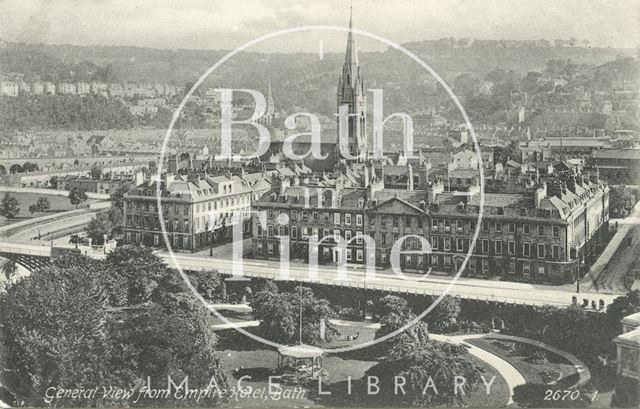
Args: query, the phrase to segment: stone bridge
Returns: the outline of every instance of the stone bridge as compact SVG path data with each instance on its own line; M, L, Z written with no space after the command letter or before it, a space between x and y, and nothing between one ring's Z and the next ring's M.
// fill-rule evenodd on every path
M106 257L105 250L101 247L85 246L81 245L77 246L71 244L67 245L52 245L47 242L34 240L27 243L5 240L0 241L0 257L12 260L28 269L30 271L44 266L49 263L52 258L57 257L62 257L71 253L82 254L95 259L103 259Z

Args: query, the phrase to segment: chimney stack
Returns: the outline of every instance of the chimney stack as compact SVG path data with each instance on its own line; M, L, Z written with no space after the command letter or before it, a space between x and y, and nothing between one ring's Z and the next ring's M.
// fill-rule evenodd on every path
M575 193L576 191L576 178L575 176L571 176L567 179L566 183L567 187L571 192Z

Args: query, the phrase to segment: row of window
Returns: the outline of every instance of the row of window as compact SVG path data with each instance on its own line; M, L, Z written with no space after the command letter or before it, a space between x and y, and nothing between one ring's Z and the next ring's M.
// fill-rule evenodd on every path
M291 229L287 226L278 226L268 225L266 231L259 223L256 228L256 233L257 237L263 237L266 232L266 237L273 237L275 233L280 236L290 235L291 239L306 239L312 236L319 236L319 228L315 227L308 227L304 226L298 229L298 226L291 226ZM322 230L322 240L326 238L336 237L343 238L350 243L354 233L350 230L335 229L331 232L327 227ZM355 231L355 244L363 244L363 231Z
M504 269L505 272L509 274L514 274L519 273L528 278L532 272L531 266L531 262L527 261L519 261L517 264L515 260L510 260L501 265L494 265L494 269L500 270ZM490 270L490 263L488 259L484 258L479 258L470 257L465 271L476 272L480 272L483 274L489 274ZM443 255L431 255L431 265L433 268L442 267L449 269L453 267L459 268L459 264L453 264L453 259L451 256ZM544 265L539 265L537 268L537 274L542 275L546 274L546 269Z
M526 223L517 225L515 222L505 222L497 221L493 222L487 221L483 221L481 227L481 231L487 233L493 232L498 233L507 232L512 233L516 233L516 229L519 227L524 235L528 235L532 234L532 225ZM476 222L472 220L465 223L464 221L459 219L455 220L443 219L439 219L433 218L431 224L431 231L437 231L442 230L447 232L452 231L464 231L465 224L470 232L476 231ZM545 236L550 226L552 237L557 238L560 236L560 228L556 226L537 225L534 228L538 236Z
M272 238L276 232L280 236L290 235L291 239L306 239L310 236L319 236L320 230L316 227L301 227L300 234L297 226L292 226L289 230L288 226L277 226L277 230L273 225L268 225L266 231L258 224L256 233L259 238L265 235ZM482 239L476 241L475 254L516 255L516 242L497 240ZM472 239L446 237L432 236L430 243L433 251L467 252L471 245ZM547 246L542 243L523 242L519 255L523 257L532 257L544 259L550 256L552 260L560 260L560 246L556 244L551 246L551 254L547 254ZM389 234L377 232L374 236L374 242L382 247L396 243L401 238L399 233ZM342 237L351 244L352 234L351 230L334 229L332 233L328 228L323 228L321 242L328 237ZM411 236L406 238L402 248L414 250L422 248L418 238ZM363 232L357 231L355 235L355 244L363 244ZM392 238L389 244L388 238Z
M185 205L177 204L163 204L163 213L168 214L178 214L182 213L185 215L189 215L189 209L192 207L195 213L199 213L207 211L222 209L230 207L242 205L249 206L251 201L250 194L241 196L216 200L210 202L206 202ZM130 213L134 211L156 213L157 211L157 203L146 201L127 201L127 209Z
M342 224L349 225L355 222L356 226L363 226L364 215L359 213L353 214L349 213L329 212L324 212L300 210L292 210L289 214L290 220L295 221L313 221L317 222L321 221L329 223L333 218L333 224L338 225ZM400 227L403 217L405 226L417 225L418 229L423 227L423 218L414 216L393 216L371 215L368 220L373 227L377 222L383 227L390 225L394 227ZM268 209L268 218L271 219L278 216L273 209Z
M507 241L497 240L481 239L476 241L475 254L491 254L502 255L506 253L508 255L516 255L516 241ZM471 239L445 237L432 236L431 241L433 251L446 251L467 252L471 244ZM546 245L542 243L537 244L523 241L520 254L524 257L531 257L534 252L533 256L542 259L547 257ZM551 260L558 260L560 256L560 246L554 243L551 247Z
M292 210L288 216L293 221L307 221L311 220L318 222L321 220L328 223L333 217L333 222L337 225L342 224L343 221L345 225L350 225L354 222L356 226L363 226L363 214L355 214L355 218L351 213L346 213L343 215L337 212L333 213L325 212ZM267 213L269 219L273 219L275 214L274 209L269 209ZM286 211L281 213L286 214Z
M198 217L194 219L195 230L207 229L211 226L218 226L224 221L229 224L235 221L238 217L245 219L249 213L249 208L245 208L234 211L222 212L213 213L207 216ZM159 219L154 216L132 215L128 214L125 223L125 227L136 228L161 229ZM182 231L189 232L189 219L180 220L171 219L168 214L164 219L165 229L178 232Z
M189 236L173 236L172 243L172 247L177 248L190 248L191 240ZM126 242L133 244L141 244L143 240L143 237L141 233L126 232ZM158 246L165 241L163 239L160 234L154 234L152 239L154 246ZM152 244L150 243L144 243L147 244Z
M482 258L478 259L470 257L467 267L467 271L478 272L479 266L481 272L485 274L489 273L490 264L488 259ZM435 254L430 256L431 266L435 268L440 267L449 268L454 267L453 260L452 256ZM425 260L423 255L409 254L404 254L401 259L401 263L407 265L412 265L423 266ZM364 249L352 249L346 248L345 255L347 261L355 260L359 262L364 262ZM268 254L275 254L276 244L272 242L266 242L266 247L262 241L258 241L256 245L257 251L261 254L265 249ZM531 274L531 262L527 261L522 261L517 263L519 270L518 272L527 277ZM512 274L516 274L516 263L513 259L504 263L505 272ZM323 246L321 250L323 256L327 257L331 256L331 247ZM537 273L543 275L546 273L545 266L538 266ZM387 258L384 252L381 256L381 260L384 264ZM455 267L460 268L456 262Z
M292 210L289 215L291 221L312 221L317 222L322 221L328 223L333 217L333 224L338 225L342 224L351 225L354 223L354 216L350 213L307 211ZM376 221L382 227L393 226L391 227L411 226L423 227L423 218L414 216L393 216L371 215L369 218L369 222L372 227L376 225ZM514 222L502 222L498 221L494 222L483 221L481 226L482 232L488 233L492 232L499 233L505 232L516 233L516 229L519 227L524 235L532 235L532 225L527 223L518 225ZM473 232L476 228L476 222L472 220L466 222L459 219L454 220L433 218L431 222L431 231L438 231L442 230L446 232L455 231L464 231L466 226L468 231ZM555 226L538 225L533 227L538 236L546 236L549 230L554 238L560 238L560 226ZM355 226L363 226L363 214L355 214ZM268 216L271 220L275 214L273 209L268 209Z
M354 260L360 262L364 261L364 249L351 249L347 248L345 251L345 255L346 261L352 261ZM267 254L274 254L276 246L273 242L266 242L266 250ZM331 249L326 246L321 247L322 256L327 258L331 256ZM265 246L262 241L258 241L256 245L256 250L260 253L264 252Z

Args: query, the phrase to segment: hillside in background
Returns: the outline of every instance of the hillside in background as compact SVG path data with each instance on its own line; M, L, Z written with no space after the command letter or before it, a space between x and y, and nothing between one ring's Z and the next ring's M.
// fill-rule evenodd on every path
M56 71L55 76L66 78L80 75L87 79L96 76L103 79L115 78L125 81L172 82L178 86L196 79L227 51L216 50L176 50L118 46L85 46L30 44L4 42L0 55L1 70L8 72L23 70L31 76L43 75L43 69L63 63L69 64L73 74ZM615 58L620 54L634 56L635 50L629 49L597 48L579 46L554 46L536 41L475 41L469 45L468 40L443 39L435 41L430 40L404 44L406 48L423 59L445 78L452 78L461 73L471 73L480 77L497 67L523 73L544 68L546 61L553 59L571 59L577 64L600 65ZM245 53L250 65L243 67L233 67L239 77L254 77L257 64L274 73L279 72L285 78L288 71L297 69L309 63L318 63L317 55L296 53L280 54ZM398 53L393 50L382 52L359 52L369 78L376 78L385 68L370 64L380 62L380 57L387 62ZM335 63L341 59L341 54L325 54L325 65L336 71L341 67ZM96 73L94 65L111 68L106 72ZM401 64L406 65L404 59Z
M26 81L37 79L53 81L82 81L172 83L179 86L189 86L227 52L219 50L176 50L113 46L84 46L29 44L0 42L0 71L23 74ZM457 77L467 74L478 80L489 79L498 67L501 72L520 76L532 71L547 72L549 60L568 61L580 72L594 70L607 76L607 67L598 70L600 66L624 56L635 56L635 50L585 47L586 44L560 43L552 45L543 40L529 41L474 41L449 39L409 43L404 46L424 60L455 89ZM343 60L342 53L327 53L321 61L316 54L302 53L270 53L240 53L224 64L207 82L205 86L241 87L266 91L267 77L271 77L277 107L289 111L310 111L331 116L335 109L335 88ZM383 52L359 52L366 88L385 88L385 110L410 110L449 104L448 97L437 86L430 74L396 50L390 49Z

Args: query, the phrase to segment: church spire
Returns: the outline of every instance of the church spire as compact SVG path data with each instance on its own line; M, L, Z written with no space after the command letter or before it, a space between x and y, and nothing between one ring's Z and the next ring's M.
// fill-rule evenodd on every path
M270 73L268 76L268 84L266 102L266 106L264 115L261 119L261 123L268 126L272 126L276 115L275 112L275 105L272 92Z
M351 4L349 24L345 57L342 73L339 77L337 91L337 109L340 114L340 107L347 105L348 121L348 148L351 161L354 157L366 157L367 153L366 132L366 96L364 90L364 82L361 73L358 59L357 50L353 28L353 8ZM340 139L340 126L338 126L338 133Z
M269 108L274 109L274 102L272 92L271 79L269 74L268 77L268 84L267 103L267 111Z
M349 29L348 34L345 57L344 71L348 76L349 81L348 81L351 86L354 86L357 75L358 77L359 65L357 50L357 47L355 41L355 37L353 33L353 6L351 3L350 12Z

